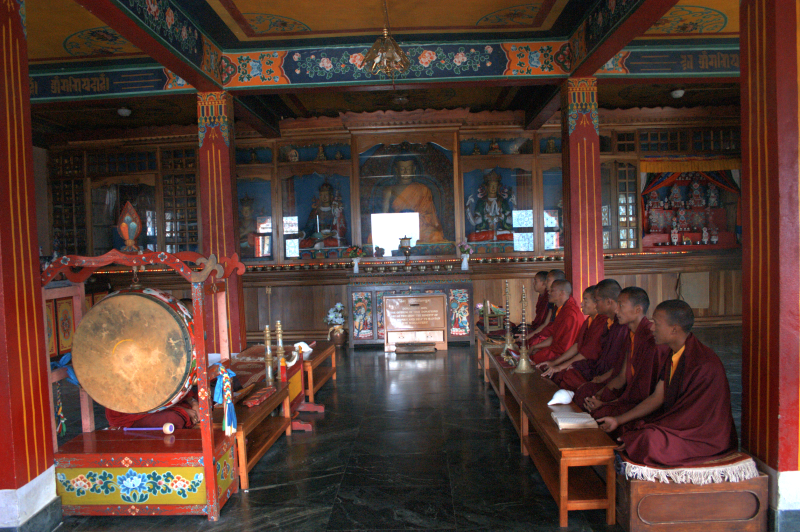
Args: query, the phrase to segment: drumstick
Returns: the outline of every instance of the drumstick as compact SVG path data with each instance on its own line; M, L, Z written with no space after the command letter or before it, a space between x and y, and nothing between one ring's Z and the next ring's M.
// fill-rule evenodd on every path
M127 427L122 430L126 431L145 431L162 430L164 434L172 434L175 429L174 425L171 423L166 423L160 428L156 427L142 428L129 428Z

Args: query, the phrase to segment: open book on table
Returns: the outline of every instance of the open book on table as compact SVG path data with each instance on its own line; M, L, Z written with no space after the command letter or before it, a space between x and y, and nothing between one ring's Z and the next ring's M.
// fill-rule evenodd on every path
M560 430L569 429L575 429L596 428L598 427L597 423L591 415L585 412L578 412L563 410L559 409L551 412L551 416Z

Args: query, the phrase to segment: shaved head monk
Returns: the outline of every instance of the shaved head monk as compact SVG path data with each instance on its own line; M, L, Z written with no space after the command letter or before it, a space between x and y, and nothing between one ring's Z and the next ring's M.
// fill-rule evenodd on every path
M536 303L534 319L530 325L530 330L534 330L538 329L544 324L549 323L549 296L547 286L547 277L548 273L544 271L540 271L535 274L533 282L533 290L539 295Z
M723 365L715 353L696 339L691 332L694 321L693 311L685 301L670 300L660 303L654 313L653 333L656 343L669 346L669 356L665 357L655 391L638 405L624 413L599 419L602 430L611 432L622 426L622 446L633 462L658 467L673 467L690 466L737 449L738 442L732 416L729 385Z
M599 358L602 348L602 340L608 329L607 322L604 316L598 317L596 295L597 289L594 284L584 290L581 307L582 311L587 317L580 329L576 342L562 355L553 361L541 363L539 367L543 372L542 377L552 378L554 382L562 388L574 391L587 380L576 370L572 369L572 365L583 360L595 360Z
M645 316L650 304L646 291L637 287L629 287L622 290L618 299L617 317L620 323L628 326L630 332L628 341L624 345L625 359L617 374L605 386L599 393L586 399L583 406L596 418L619 415L631 409L648 397L655 389L660 368L659 350L656 346L651 329L651 323Z
M540 336L546 337L538 343L532 346L531 361L536 364L555 359L560 356L575 343L578 334L585 318L578 305L572 296L572 284L565 280L554 280L551 284L549 292L551 302L557 307L555 314L555 320L545 327Z
M547 313L543 322L529 333L528 338L530 346L533 343L538 343L542 338L537 338L542 332L546 326L554 321L555 317L556 307L549 296L552 285L553 282L566 279L565 273L561 270L555 269L547 272L545 280L545 288L548 295ZM539 302L537 299L537 309Z
M598 393L615 374L614 369L619 367L624 359L624 353L623 346L629 336L629 330L627 326L619 323L616 315L618 308L617 299L621 291L619 283L613 279L605 279L596 284L595 299L598 314L596 318L606 323L606 331L601 339L601 350L597 359L589 359L575 362L567 372L572 373L570 382L575 383L582 379L585 383L579 384L575 394L574 401L581 407L584 403L585 399ZM580 379L575 374L580 374ZM569 378L565 375L564 379Z

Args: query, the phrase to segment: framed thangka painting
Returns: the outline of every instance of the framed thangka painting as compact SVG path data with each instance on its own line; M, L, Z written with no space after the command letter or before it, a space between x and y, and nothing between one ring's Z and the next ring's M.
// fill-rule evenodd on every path
M351 229L350 185L348 176L336 174L322 174L315 172L307 175L289 177L283 181L283 226L285 253L286 259L337 258L342 257L345 251L352 241Z
M373 252L379 247L385 250L386 255L399 256L403 254L398 250L400 238L411 237L412 255L431 255L454 254L455 227L453 177L453 152L435 143L403 143L390 145L378 144L360 154L360 198L362 239L367 253Z
M272 246L273 242L271 181L267 179L255 177L244 179L237 179L237 189L239 212L239 226L238 230L239 254L242 259L273 259Z
M489 169L478 169L464 173L465 229L467 239L478 253L534 252L533 225L533 201L531 172L521 168L494 167Z
M73 298L69 297L56 300L56 324L58 336L59 354L65 354L72 351L73 335L75 329L74 318Z

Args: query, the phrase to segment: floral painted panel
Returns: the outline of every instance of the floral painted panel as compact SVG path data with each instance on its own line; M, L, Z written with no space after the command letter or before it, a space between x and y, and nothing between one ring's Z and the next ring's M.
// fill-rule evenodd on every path
M122 467L96 470L88 468L57 469L57 493L62 499L63 505L106 505L126 503L131 504L203 504L205 500L205 489L203 467L190 468L184 467L135 469Z
M396 293L396 291L389 291L385 292L376 292L377 316L378 325L377 328L377 334L379 339L385 339L385 328L383 306L383 299L384 295L391 295Z
M352 324L353 330L352 332L354 340L367 339L373 339L372 292L352 292Z

